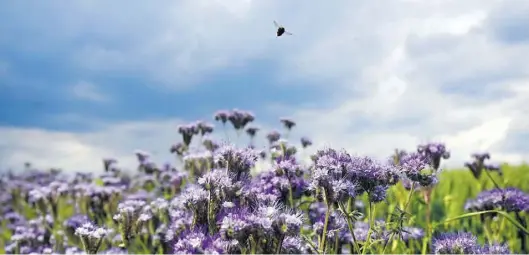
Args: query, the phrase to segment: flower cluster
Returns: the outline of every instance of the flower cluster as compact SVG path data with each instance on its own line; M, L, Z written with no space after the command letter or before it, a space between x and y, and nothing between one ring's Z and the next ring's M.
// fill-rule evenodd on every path
M471 155L474 160L471 162L467 162L464 164L471 172L476 179L479 179L483 171L497 172L501 175L503 174L499 165L493 164L488 164L484 161L490 159L490 154L488 153L475 153Z
M482 211L499 209L500 210L505 210L509 212L518 212L522 211L529 212L529 194L515 188L506 188L504 189L497 189L487 190L482 192L474 199L469 199L465 205L465 209L469 211Z
M444 233L439 235L434 239L433 244L433 250L435 254L509 254L511 253L507 246L498 244L481 246L478 242L476 237L470 233L464 232L457 233Z
M297 146L286 139L291 135L295 137L297 122L288 118L279 119L284 132L261 130L253 125L255 118L251 112L234 109L230 111L218 111L213 118L225 127L229 121L237 136L246 131L248 144L241 146L215 140L214 126L204 121L192 122L179 126L177 132L182 136L169 150L176 155L175 163L157 162L145 151L134 151L138 167L136 172L121 168L117 159L104 158L101 173L64 173L55 169L44 171L34 170L28 163L26 171L0 175L0 225L6 233L0 237L6 253L27 254L35 253L46 254L310 254L349 253L417 253L423 251L434 253L480 253L501 254L510 252L509 246L501 245L479 245L475 237L468 233L437 235L431 247L427 244L431 236L426 227L430 222L418 215L413 190L404 195L396 184L401 182L432 190L438 182L441 160L450 158L450 154L443 144L433 143L418 146L415 152L398 151L391 160L381 160L330 148L318 150L308 159L299 154L311 153L312 140L307 137L297 137ZM485 191L466 203L465 210L476 211L496 209L516 214L529 211L529 195L517 189L506 188ZM475 162L469 165L474 174L484 170L492 171L493 167L482 162L490 156L484 154L475 157ZM264 150L255 149L262 131ZM496 240L486 240L491 244Z

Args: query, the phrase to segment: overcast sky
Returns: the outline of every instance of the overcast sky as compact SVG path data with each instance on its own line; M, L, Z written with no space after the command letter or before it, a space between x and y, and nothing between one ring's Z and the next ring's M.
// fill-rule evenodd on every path
M133 150L140 149L153 152L157 160L170 162L169 146L180 139L176 129L178 124L200 119L213 121L212 114L219 109L241 108L256 113L256 124L267 130L281 128L278 117L290 117L298 123L290 138L311 137L317 148L328 146L346 149L353 153L382 157L389 155L395 148L414 149L417 144L430 141L445 142L453 156L446 164L459 167L474 151L489 151L494 161L520 162L529 158L529 0L343 0L321 1L234 0L125 1L1 1L0 9L0 167L19 167L27 160L39 167L60 167L70 170L100 170L102 157L116 157L125 167L134 165ZM275 38L274 19L295 35Z

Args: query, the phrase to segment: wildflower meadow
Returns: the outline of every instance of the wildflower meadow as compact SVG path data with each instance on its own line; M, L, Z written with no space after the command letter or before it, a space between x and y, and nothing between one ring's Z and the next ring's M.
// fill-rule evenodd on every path
M28 163L25 171L4 173L1 179L1 221L0 253L11 254L329 254L528 254L529 166L495 165L486 151L468 155L470 161L459 169L441 169L442 162L456 153L442 143L421 144L414 148L397 148L385 161L368 157L359 152L346 151L339 148L318 148L316 153L308 155L305 149L314 145L309 136L289 141L289 133L296 130L295 120L284 118L277 120L277 130L265 134L256 125L256 117L248 111L235 110L216 112L210 121L200 121L174 128L182 137L181 142L166 147L175 155L166 162L154 162L147 152L137 151L138 167L134 171L120 168L119 159L102 159L102 174L72 172L76 169L36 169ZM238 146L225 133L236 137L249 136L250 145ZM254 146L256 139L266 139L266 148ZM227 139L212 139L214 133Z

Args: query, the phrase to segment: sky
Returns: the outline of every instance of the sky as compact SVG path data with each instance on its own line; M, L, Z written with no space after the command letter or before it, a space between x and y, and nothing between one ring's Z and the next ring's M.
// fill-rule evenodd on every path
M255 124L264 130L258 137L262 141L266 132L273 129L282 130L278 118L289 117L298 123L289 137L295 144L302 135L314 140L314 147L306 153L325 147L342 148L354 154L385 158L397 148L412 150L422 142L444 142L453 156L444 163L448 167L460 167L472 152L489 151L494 162L520 163L529 159L529 79L529 0L360 0L302 1L249 0L107 1L53 1L1 1L0 6L0 128L0 167L17 169L28 161L38 168L57 167L73 171L100 171L103 157L117 158L124 168L135 166L134 150L140 149L151 152L155 160L172 162L168 148L181 139L177 131L177 125L197 120L212 121L215 110L236 108L252 111L256 116ZM274 20L286 27L293 35L276 38ZM246 142L243 137L237 140L230 130L231 141ZM216 128L223 138L222 126L217 123Z

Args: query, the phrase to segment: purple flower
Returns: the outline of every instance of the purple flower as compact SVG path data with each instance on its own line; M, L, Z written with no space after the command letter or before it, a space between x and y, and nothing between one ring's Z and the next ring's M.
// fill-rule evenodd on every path
M183 203L186 209L192 210L194 216L192 221L196 224L207 224L207 219L208 212L207 210L208 206L207 206L209 199L209 193L200 186L189 186L182 195Z
M511 252L507 245L505 244L502 245L498 244L493 244L491 245L486 245L479 250L479 253L482 254L511 254Z
M118 213L114 215L113 219L118 223L120 231L126 246L132 237L139 233L140 228L146 219L149 215L144 215L144 207L146 204L146 202L141 200L128 200L118 204Z
M493 164L488 164L484 161L490 159L490 154L488 153L475 153L471 155L473 159L474 157L474 162L467 162L464 164L471 172L476 179L480 177L483 170L488 171L495 171L499 173L501 175L503 174L499 165Z
M117 160L110 158L106 158L108 159L103 159L103 163L105 172L110 172L113 167L113 165L117 163Z
M73 216L68 219L63 223L65 228L72 234L74 234L76 229L82 226L83 224L88 223L89 223L90 220L88 216L86 215L79 214Z
M199 228L194 230L184 232L179 240L175 243L173 253L178 254L219 254L226 253L226 244L217 238L206 235L203 230Z
M244 244L248 238L252 226L249 220L249 213L243 210L239 210L241 211L236 211L232 213L227 214L220 222L220 227L219 232L221 236L224 240L237 240L239 243Z
M212 139L208 137L204 137L202 143L207 150L213 152L219 148L220 146L217 142Z
M222 111L217 111L214 116L214 119L217 121L221 121L224 125L228 120L229 112L224 110L220 110Z
M136 155L138 160L140 163L140 164L147 160L150 156L150 154L144 151L140 150L136 150L135 152L135 156Z
M402 239L403 241L414 240L418 240L422 239L425 235L425 233L423 229L415 227L404 227L402 233Z
M299 235L301 227L303 223L303 214L298 212L296 213L280 213L274 223L274 227L277 233L281 235L291 236L295 236Z
M246 111L242 111L237 109L233 109L229 114L228 116L228 120L232 123L233 127L237 130L243 129L247 124L254 121L255 119L254 115L251 113Z
M75 235L80 237L84 247L85 251L89 254L96 254L99 249L101 245L101 241L109 232L107 229L95 226L94 224L87 222L82 225L75 230Z
M250 170L255 164L257 160L257 155L255 151L249 148L239 149L233 146L226 145L220 148L215 152L214 159L215 164L219 168L223 168L228 169L228 171L236 176L235 180L238 181L244 175L249 174Z
M308 138L306 137L302 137L301 139L301 143L303 148L306 148L312 145L312 141Z
M170 153L174 153L179 156L183 156L186 150L187 150L187 146L184 144L180 142L177 143L171 146L170 151Z
M197 122L196 126L200 134L204 136L205 135L213 132L214 128L215 127L211 124L206 122L200 121L198 122Z
M183 125L178 126L178 132L182 135L184 143L187 146L189 146L191 142L194 135L199 134L199 129L196 124L192 123L191 124Z
M234 184L232 180L229 175L229 172L225 169L215 169L210 172L203 175L205 176L198 179L198 184L208 191L211 191L213 196L219 201L228 200L233 198L236 196L236 192L240 189L238 185Z
M259 128L255 127L249 127L246 129L246 133L252 138L255 137L256 134L259 130Z
M276 142L280 139L281 136L279 132L274 130L270 132L266 135L266 137L270 144L272 144Z
M505 210L509 212L529 211L529 194L525 193L518 189L510 187L511 188L499 189L494 189L481 192L475 199L468 199L465 205L465 210L472 211L477 211L492 210L496 209Z
M427 156L423 153L404 153L399 154L399 160L397 165L402 171L402 172L410 181L418 183L421 187L427 187L435 184L437 172L433 169L426 173L431 164L431 158Z
M366 192L368 193L372 202L378 202L384 199L386 186L394 185L398 182L400 173L398 168L390 164L377 161L367 157L352 156L344 151L338 151L331 149L327 149L322 151L319 151L312 157L315 162L312 179L311 188L316 189L321 188L325 191L329 198L338 199L346 199L345 193L351 198ZM337 197L335 190L339 187L347 187L347 190L341 189L342 191Z
M199 178L201 176L210 169L213 165L213 160L214 158L212 152L208 151L204 151L199 153L195 153L187 155L183 158L185 170L186 170L192 174L195 178Z
M295 122L288 118L281 118L280 121L284 126L286 129L291 130L296 124Z
M480 247L477 242L477 238L470 233L461 232L463 233L443 233L434 238L433 243L433 253L438 254L479 254Z
M283 242L281 252L284 254L306 254L308 253L307 249L307 245L304 242L300 237L286 237Z
M450 158L450 153L446 148L444 144L440 143L428 143L423 145L419 145L417 151L430 159L430 163L432 168L436 170L438 170L440 165L441 158L446 159Z

